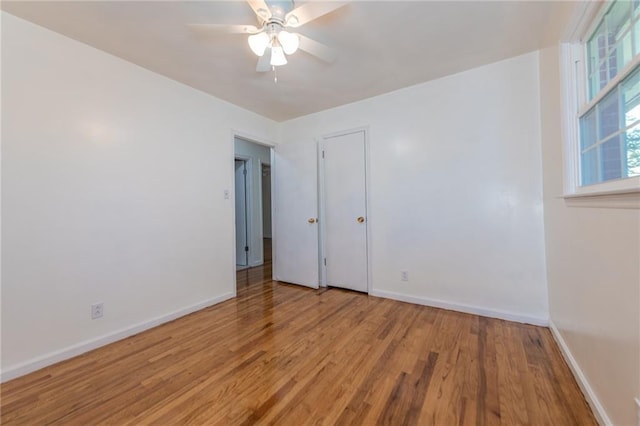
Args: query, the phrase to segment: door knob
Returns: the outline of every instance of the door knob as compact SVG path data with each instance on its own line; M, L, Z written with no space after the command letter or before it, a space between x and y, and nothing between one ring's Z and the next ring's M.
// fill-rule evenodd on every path
M364 223L365 219L365 218L361 216L357 218L357 222L360 223Z
M314 218L309 218L308 220L308 224L309 223L311 224L316 223L316 219Z

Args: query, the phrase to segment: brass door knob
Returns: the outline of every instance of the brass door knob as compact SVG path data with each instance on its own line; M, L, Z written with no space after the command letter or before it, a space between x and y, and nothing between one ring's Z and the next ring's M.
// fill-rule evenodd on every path
M309 218L308 220L308 224L309 223L311 224L316 223L316 219L314 218Z
M365 218L361 216L357 218L357 222L359 223L363 223L365 222Z

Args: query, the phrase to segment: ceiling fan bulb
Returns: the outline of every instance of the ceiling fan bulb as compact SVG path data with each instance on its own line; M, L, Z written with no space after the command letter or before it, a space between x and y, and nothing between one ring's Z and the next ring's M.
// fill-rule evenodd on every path
M299 25L299 21L298 17L294 15L290 15L287 19L286 22L286 26L291 27L296 27Z
M270 12L266 9L262 8L259 8L256 12L260 18L261 18L266 21L267 20L268 20L270 16Z
M278 39L285 53L288 55L295 53L299 46L299 39L298 35L283 30L278 33Z
M259 32L261 33L250 35L248 38L248 42L251 49L256 55L260 57L264 55L266 49L269 44L270 40L269 36L264 32Z
M282 47L280 46L274 46L271 50L271 57L270 64L273 66L279 66L287 64L287 60Z

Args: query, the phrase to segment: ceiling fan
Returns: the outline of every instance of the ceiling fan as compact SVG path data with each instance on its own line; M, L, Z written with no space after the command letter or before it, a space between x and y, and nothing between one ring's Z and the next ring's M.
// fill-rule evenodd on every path
M317 2L309 1L296 8L293 0L246 0L258 18L258 25L192 24L188 25L194 30L211 33L248 34L248 42L251 49L259 58L256 69L257 72L267 72L277 66L285 65L288 61L286 56L293 54L298 48L328 63L335 61L336 55L334 50L323 44L298 33L287 30L294 29L344 6L348 2L327 1Z

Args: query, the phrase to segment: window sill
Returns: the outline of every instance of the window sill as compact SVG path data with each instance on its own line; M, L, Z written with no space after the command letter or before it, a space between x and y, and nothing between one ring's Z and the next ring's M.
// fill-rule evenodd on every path
M572 207L610 208L615 209L640 209L640 187L633 187L629 188L616 190L595 190L587 192L568 194L562 196L567 206Z

